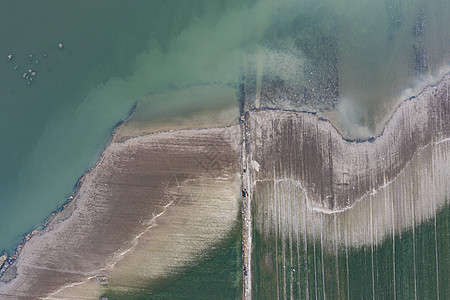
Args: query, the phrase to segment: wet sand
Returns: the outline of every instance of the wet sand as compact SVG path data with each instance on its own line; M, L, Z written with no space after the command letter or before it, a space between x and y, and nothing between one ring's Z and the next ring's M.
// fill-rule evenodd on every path
M115 131L114 141L122 141L128 138L140 136L148 134L172 130L210 128L231 126L236 124L239 117L239 110L237 103L236 92L234 88L227 86L211 85L188 88L176 91L158 94L153 94L143 98L136 106L133 112L126 121Z
M131 288L138 286L149 278L159 277L175 271L177 267L188 264L231 229L237 220L239 205L238 147L239 127L233 127L160 133L131 139L121 143L114 142L109 145L96 165L82 180L82 184L74 200L75 208L70 217L61 222L53 222L42 232L34 236L26 243L13 267L9 268L3 279L13 272L18 274L11 282L0 284L1 297L26 298L44 297L51 294L53 299L78 298L96 298L102 291L102 285L97 282L96 275L106 275L113 282L122 283ZM124 272L130 276L122 276Z
M318 237L331 244L337 241L358 247L362 245L377 244L389 236L433 217L438 209L448 201L450 176L450 126L449 75L438 84L427 88L419 95L403 102L396 110L380 136L365 142L346 141L329 122L320 120L314 114L263 110L250 112L248 117L250 140L250 160L259 167L251 169L253 182L253 219L258 230L267 234L282 230L288 235L296 236L300 233Z
M450 78L447 74L437 85L425 88L419 95L403 102L395 111L380 136L363 142L345 140L335 127L315 114L286 111L262 110L249 112L247 116L247 159L251 167L247 172L252 182L247 189L251 195L252 221L247 226L253 229L253 248L251 264L252 273L246 284L251 286L247 299L254 298L359 298L424 298L445 295L446 277L446 228L439 224L438 215L446 215L449 203L450 179L450 114L449 88ZM424 228L430 231L426 235Z
M342 243L355 247L377 243L434 216L437 210L448 201L450 170L449 160L450 126L449 79L448 74L438 85L428 87L419 95L403 102L396 110L380 136L365 142L346 141L331 123L319 118L316 114L273 110L256 110L247 112L241 129L238 125L222 128L182 130L130 137L160 130L143 126L116 132L115 140L108 146L96 166L82 178L80 188L68 208L51 221L44 231L36 234L25 244L17 260L2 277L0 292L3 298L27 298L48 297L54 299L79 298L96 299L104 290L104 281L111 288L137 290L148 280L166 276L201 257L201 253L226 234L237 220L240 199L242 193L244 278L244 298L250 299L253 285L251 271L252 227L268 236L298 240L303 237L314 240L319 238L324 247L332 248ZM186 128L198 126L194 121ZM240 191L241 183L246 190Z
M288 269L285 265L292 265L295 258L294 248L299 249L303 243L319 243L322 248L334 254L350 247L375 246L389 238L394 239L398 234L436 216L436 212L448 203L450 175L450 113L449 90L450 75L446 75L438 84L425 88L421 93L402 102L393 113L379 136L363 142L346 140L335 125L314 113L262 109L248 112L246 116L244 158L243 165L248 167L245 178L248 195L243 204L251 207L243 226L244 232L243 239L249 244L244 255L244 269L263 272L244 277L244 300L263 296L265 289L276 289L276 295L281 295L293 287L280 285L279 279L285 282L287 277L294 278L295 268ZM269 250L258 248L268 244ZM268 257L275 258L272 266ZM259 240L252 240L256 234ZM258 280L265 277L264 283ZM278 278L281 273L284 277Z
M178 130L195 129L219 127L231 126L237 123L237 119L239 118L239 113L238 109L235 105L234 107L229 107L225 109L209 110L190 114L189 117L180 115L157 121L141 121L129 120L117 129L114 136L114 141L118 142L123 141L131 137L135 137L155 133L167 131L169 127L171 131Z

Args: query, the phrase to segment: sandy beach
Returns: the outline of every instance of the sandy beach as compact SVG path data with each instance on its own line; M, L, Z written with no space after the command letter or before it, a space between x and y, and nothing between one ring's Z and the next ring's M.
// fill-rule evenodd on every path
M206 86L193 87L177 91L151 95L143 98L136 106L133 112L123 124L117 128L114 137L114 141L119 142L131 137L143 136L144 135L172 130L194 129L224 127L235 125L239 117L239 110L237 103L236 92L234 88L226 86L210 85ZM166 104L172 102L179 103L175 106Z
M244 283L247 299L332 298L385 298L445 297L443 286L448 286L447 248L448 240L445 236L448 222L437 217L448 214L450 182L450 124L449 75L436 85L425 88L420 94L400 103L379 137L359 142L346 140L330 122L314 114L289 111L265 110L250 111L247 115L246 142L248 146L247 157L249 167L247 174L252 184L247 188L251 196L252 221L248 225L253 231L251 279Z
M321 236L332 244L335 240L344 241L344 233L349 236L348 243L354 247L383 241L387 236L398 233L434 216L437 210L445 204L448 198L450 173L449 156L450 131L449 78L448 74L439 84L425 88L419 95L401 103L385 127L381 135L366 142L355 142L344 140L330 122L318 120L313 114L267 110L250 112L248 117L251 149L251 159L257 163L258 169L251 169L254 187L254 219L259 229L268 234L276 228L293 231L293 237L304 227L308 235ZM336 220L339 226L334 228Z
M176 273L178 268L196 260L235 225L241 207L243 219L244 298L251 299L252 276L251 271L252 227L268 236L275 234L297 240L304 236L314 240L317 236L331 249L340 243L356 247L376 243L435 216L437 210L448 202L450 124L449 79L448 75L436 85L425 88L420 94L405 101L397 108L380 136L364 142L346 141L330 122L319 118L316 114L275 110L255 110L247 112L242 125L204 129L191 129L214 124L226 125L236 121L234 109L199 113L189 121L176 125L171 124L175 119L158 123L152 127L147 123L130 121L121 126L95 166L80 180L80 187L72 202L40 232L35 232L23 246L17 259L2 277L0 292L3 298L96 299L105 291L105 285L110 289L138 289L150 280ZM170 124L177 130L162 131ZM241 183L246 190L241 192Z
M119 285L138 286L147 280L169 274L197 257L206 249L226 234L236 224L239 207L238 144L239 128L233 127L160 133L127 140L122 143L113 142L107 147L98 163L82 180L82 184L74 200L76 207L70 217L61 222L51 223L46 230L35 235L26 243L14 265L10 267L4 277L17 275L11 282L0 284L0 292L3 297L49 297L53 299L81 298L94 299L102 293L102 285L96 282L96 276L105 274ZM130 276L122 276L124 272Z

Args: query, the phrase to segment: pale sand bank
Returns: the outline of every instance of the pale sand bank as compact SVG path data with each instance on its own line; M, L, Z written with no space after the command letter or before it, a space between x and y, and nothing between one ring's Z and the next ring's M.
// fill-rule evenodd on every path
M131 119L120 126L114 134L114 142L120 142L132 137L141 136L149 134L167 131L194 129L201 129L215 127L223 127L235 125L239 116L239 112L237 106L233 106L226 109L210 110L190 114L189 117L180 115L178 116L173 116L163 120L151 121L135 121Z
M122 141L128 138L159 132L171 130L194 129L231 126L236 124L239 117L238 101L236 97L236 90L230 87L215 85L210 85L206 86L195 87L167 93L151 95L141 100L137 105L135 110L125 123L120 126L115 133L114 141Z
M105 275L110 279L110 287L137 289L147 279L156 278L176 272L177 267L188 264L232 228L238 214L240 189L240 130L238 125L225 128L165 132L132 138L127 136L172 129L163 125L154 130L143 125L124 134L109 145L96 166L86 175L73 203L75 207L70 217L60 222L53 221L45 232L34 236L25 245L11 271L17 271L17 277L8 283L0 283L0 294L4 297L50 297L54 299L80 298L95 299L103 290L96 277ZM280 111L250 111L247 116L247 139L248 179L253 185L253 218L258 229L270 234L274 227L295 238L304 233L311 238L319 236L332 246L341 241L354 246L376 242L433 216L448 195L450 126L449 78L445 77L437 86L427 88L418 97L401 103L380 136L371 142L355 143L345 141L332 125L312 114ZM127 124L144 120L132 117Z
M120 143L110 143L98 163L83 179L83 183L75 197L75 209L69 218L59 223L52 223L45 232L34 236L26 243L11 271L15 270L18 276L8 283L0 283L0 294L4 297L11 295L15 297L44 297L50 295L54 299L81 298L94 299L102 292L102 287L96 280L96 275L107 275L110 279L109 288L127 286L131 289L149 279L168 275L176 272L176 268L190 263L227 233L236 223L239 209L238 142L240 135L238 125L234 127L161 133L130 139Z
M285 236L297 237L305 234L312 238L320 238L329 245L345 244L356 247L380 242L387 238L434 216L437 210L447 203L450 190L450 123L449 76L446 76L438 85L427 87L420 95L402 103L397 109L379 137L370 141L359 143L346 141L328 121L319 121L314 114L273 111L257 111L249 113L248 120L250 155L249 160L254 161L257 168L252 169L255 223L258 231L273 235L277 229Z

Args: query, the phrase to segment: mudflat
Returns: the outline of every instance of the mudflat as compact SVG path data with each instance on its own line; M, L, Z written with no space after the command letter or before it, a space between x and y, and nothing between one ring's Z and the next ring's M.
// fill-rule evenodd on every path
M380 136L364 141L345 140L332 124L312 113L272 110L250 111L246 117L246 135L247 186L251 199L251 219L242 228L253 228L246 243L252 243L251 262L244 260L245 266L252 269L250 278L244 277L244 298L270 299L283 298L349 298L385 297L386 286L393 291L404 282L414 283L398 291L401 298L410 293L427 293L415 287L420 272L431 272L435 279L429 283L429 289L442 293L442 279L447 277L445 263L438 266L438 258L445 261L445 238L437 241L436 216L448 206L450 183L450 124L449 77L447 76L436 85L427 87L418 95L403 102L395 111ZM417 238L418 243L424 237L416 233L428 222L434 230L430 243L431 255L426 267L420 267L413 240ZM394 279L378 282L378 271L387 266ZM387 245L389 259L377 261L376 250L383 245ZM368 282L369 292L354 293L365 286L353 278ZM409 234L412 250L407 255L408 242L398 242ZM368 255L365 265L357 255L361 252ZM402 255L411 259L402 265ZM352 274L356 264L359 274ZM377 270L377 262L383 266Z
M266 109L249 111L243 116L241 125L218 128L162 132L127 139L128 133L122 135L109 145L94 168L83 177L73 202L42 231L32 236L24 246L18 258L2 277L0 292L3 297L97 298L106 288L138 289L150 280L176 273L177 268L197 259L238 222L239 199L242 195L244 299L251 299L251 289L259 284L251 270L252 232L268 241L274 238L283 244L319 239L322 249L336 251L343 244L347 247L371 246L435 216L437 210L447 204L450 178L450 129L449 74L437 84L426 88L420 94L401 103L379 136L362 142L346 140L330 122L310 113ZM138 128L130 134L146 134L148 129Z
M237 220L239 206L238 143L240 135L238 126L223 128L169 132L132 138L122 142L112 142L106 149L95 167L82 178L80 188L73 200L74 209L70 216L49 224L45 230L33 236L25 245L15 263L8 270L2 278L14 278L10 282L0 282L0 294L4 297L29 297L33 298L50 296L54 298L81 297L95 298L102 293L103 283L121 271L120 266L133 269L134 278L126 277L134 282L139 279L164 275L193 259L227 232ZM150 256L157 258L158 266L152 265L141 258ZM138 259L121 264L126 254Z
M450 171L450 122L449 77L447 76L436 85L427 87L417 96L403 102L396 110L380 136L363 142L345 140L328 121L318 119L315 114L269 110L251 111L247 117L249 138L247 142L250 148L248 159L253 167L250 171L253 185L253 217L257 230L268 235L283 231L285 236L309 235L317 237L330 246L339 243L358 246L381 242L389 235L394 235L423 221L434 217L437 209L444 206L448 198Z

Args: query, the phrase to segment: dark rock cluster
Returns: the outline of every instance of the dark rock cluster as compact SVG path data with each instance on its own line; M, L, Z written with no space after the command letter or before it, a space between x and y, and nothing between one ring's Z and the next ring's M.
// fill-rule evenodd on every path
M429 68L428 63L429 57L429 53L422 42L416 42L413 47L414 49L414 55L415 59L414 62L414 66L415 70L419 73L425 73Z
M414 68L418 74L423 74L429 71L429 52L425 46L424 37L426 25L426 16L424 10L422 9L418 16L418 18L414 26L413 32L416 40L413 45L414 61Z
M22 74L22 78L24 78L27 85L31 85L36 78L37 73L33 66L38 65L42 62L32 53L30 53L24 58L19 58L18 64L14 64L13 69L16 71L20 69L24 70ZM16 55L10 52L7 56L7 60L12 63L12 62L17 61ZM63 49L64 45L61 43L59 43L58 46L59 49ZM43 58L47 58L48 55L45 51L42 55Z
M418 19L415 23L414 28L414 35L416 36L420 36L424 34L425 30L425 25L426 17L423 9L422 9L418 17Z

